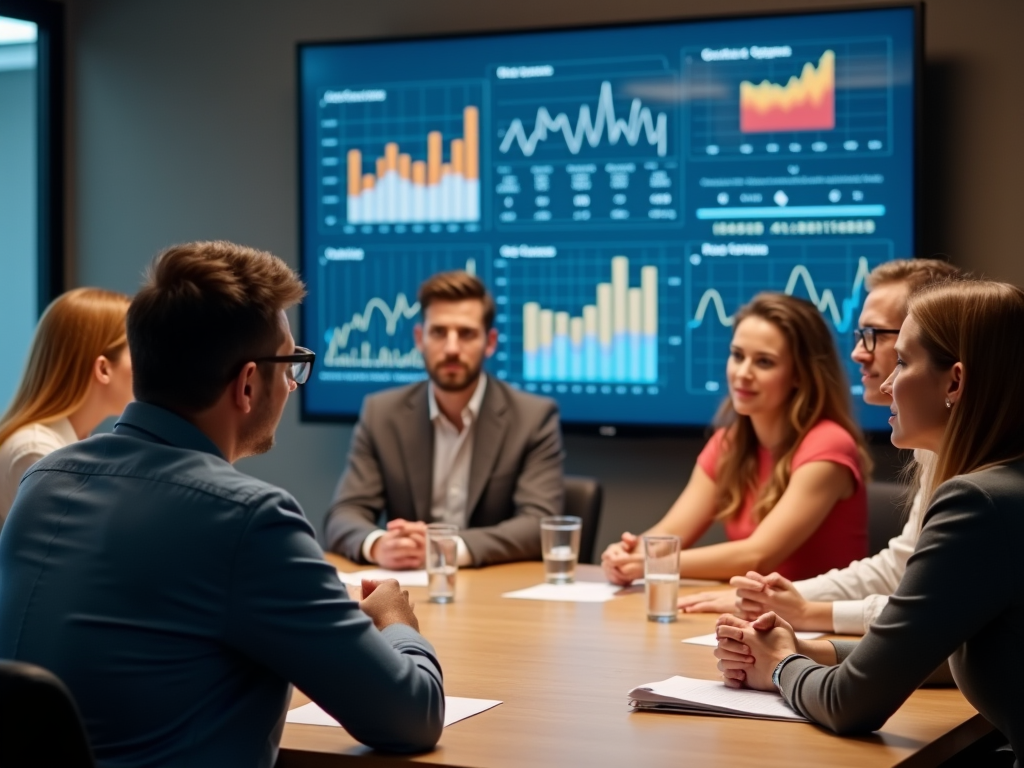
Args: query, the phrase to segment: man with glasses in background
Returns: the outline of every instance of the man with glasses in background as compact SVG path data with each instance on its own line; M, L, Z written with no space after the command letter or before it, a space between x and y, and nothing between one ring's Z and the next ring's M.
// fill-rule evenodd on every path
M903 575L907 561L916 546L924 512L918 494L914 499L907 521L900 535L890 540L887 547L877 554L808 580L790 582L777 574L763 575L751 573L733 578L731 584L738 589L692 595L680 599L680 608L686 611L733 612L751 619L767 611L775 611L799 630L818 631L863 635L885 606ZM865 283L868 290L854 335L855 346L850 357L860 366L864 403L889 408L892 399L879 388L897 365L896 341L907 312L907 301L912 292L932 282L960 276L959 270L947 262L930 259L907 259L884 263L872 270ZM916 452L917 459L927 468L933 458Z
M444 708L441 672L432 647L420 634L410 602L395 581L365 582L361 603L350 600L333 567L327 563L297 502L289 493L237 471L236 460L270 450L288 395L308 377L315 354L295 346L285 312L306 294L302 283L284 263L270 254L220 241L175 246L159 256L127 313L127 332L133 363L135 397L109 435L97 436L51 454L27 472L0 539L0 657L38 664L59 676L74 695L99 764L123 766L273 766L293 682L361 741L380 750L417 751L433 747L441 732Z

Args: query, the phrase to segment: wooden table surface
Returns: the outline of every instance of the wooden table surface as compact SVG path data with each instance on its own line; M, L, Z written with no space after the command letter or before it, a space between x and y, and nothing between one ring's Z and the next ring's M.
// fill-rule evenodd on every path
M533 562L464 570L458 574L455 603L444 605L428 604L425 588L411 588L421 630L438 651L447 695L502 700L504 704L446 728L435 751L410 757L376 753L358 744L342 728L286 724L278 767L422 764L472 768L508 768L524 766L687 766L855 766L936 765L992 730L956 689L918 690L875 735L843 739L811 724L630 711L626 694L632 687L676 675L712 679L719 678L711 648L680 643L685 638L713 631L715 615L684 615L674 624L662 625L646 621L642 589L635 588L607 603L561 603L501 598L502 593L542 582L542 564ZM580 580L601 580L599 568L584 565L577 573ZM349 562L336 559L341 570L356 570ZM309 701L297 691L291 706Z

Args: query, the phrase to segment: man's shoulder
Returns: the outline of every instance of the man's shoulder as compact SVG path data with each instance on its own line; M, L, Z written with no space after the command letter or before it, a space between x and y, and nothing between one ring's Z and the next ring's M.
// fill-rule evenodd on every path
M85 476L101 476L117 482L191 491L229 503L250 506L272 499L292 499L288 492L272 484L244 473L219 456L203 451L147 441L125 435L101 434L55 451L36 464L29 473L54 472Z
M363 409L364 414L371 412L375 414L389 414L396 408L410 402L414 402L422 396L424 404L426 402L427 382L424 380L405 385L386 389L367 395L364 400Z

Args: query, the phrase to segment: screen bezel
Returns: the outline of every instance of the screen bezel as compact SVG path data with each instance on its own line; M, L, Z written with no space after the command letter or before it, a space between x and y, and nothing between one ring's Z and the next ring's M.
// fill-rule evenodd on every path
M298 235L300 273L305 276L307 267L303 220L305 205L305 169L302 138L305 131L302 98L302 55L305 50L320 47L352 46L407 42L458 40L456 39L630 28L677 24L801 16L823 16L835 14L905 9L913 11L912 34L912 63L913 69L912 102L913 138L911 180L913 199L913 212L911 253L915 253L921 241L922 214L921 207L922 128L924 0L903 0L896 2L866 5L855 4L819 9L789 9L760 12L725 12L709 14L679 15L632 21L522 27L485 30L345 38L320 41L299 41L296 45L296 109L298 116L297 159L298 173ZM707 434L710 425L570 421L563 420L560 425L564 433L606 436L694 436ZM332 423L353 424L358 421L359 412L340 414L308 413L304 388L300 386L300 421L304 423ZM299 310L299 337L304 340L306 332L302 312ZM888 435L887 430L864 430L869 435Z

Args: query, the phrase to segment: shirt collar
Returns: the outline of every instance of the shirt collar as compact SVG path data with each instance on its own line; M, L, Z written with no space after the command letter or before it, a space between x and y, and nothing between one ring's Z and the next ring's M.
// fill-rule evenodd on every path
M481 372L474 392L462 414L464 421L467 421L466 416L471 416L468 421L472 422L476 420L479 414L487 384L487 375ZM439 417L444 417L436 401L434 385L431 381L428 385L428 398L429 418L432 423Z
M136 401L129 404L114 426L114 433L132 436L152 442L158 442L181 448L209 453L224 459L222 453L208 436L192 423L168 410L155 405Z
M62 418L45 425L57 435L64 445L70 445L79 441L79 439L69 419Z

